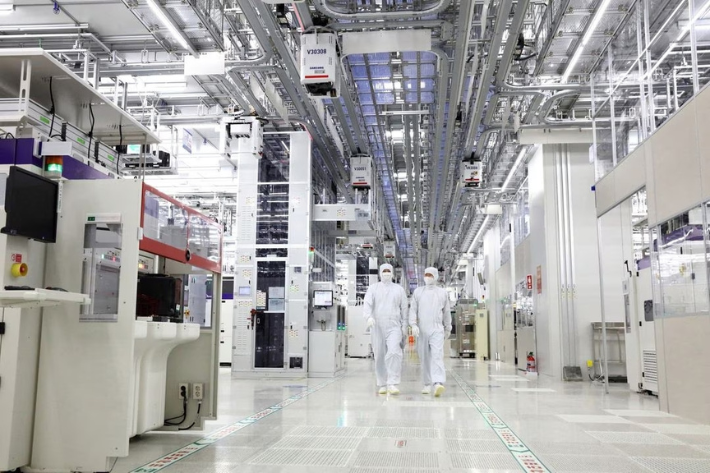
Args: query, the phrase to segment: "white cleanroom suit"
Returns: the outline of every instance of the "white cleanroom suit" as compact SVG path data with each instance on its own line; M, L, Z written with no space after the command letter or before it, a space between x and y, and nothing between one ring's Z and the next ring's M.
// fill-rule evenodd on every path
M411 306L409 312L409 322L414 335L420 335L417 342L425 391L433 384L442 386L446 380L444 361L444 343L451 331L452 325L450 305L448 295L446 290L435 285L438 278L438 270L434 268L425 268L425 276L430 274L434 277L425 277L426 285L415 290L411 299Z
M399 392L396 387L400 382L403 351L401 346L407 322L407 298L404 288L400 285L392 282L393 267L388 264L382 264L380 268L381 281L370 286L365 295L363 315L372 329L372 344L375 361L377 383L381 394L385 392L383 388L387 386L391 394L395 394Z

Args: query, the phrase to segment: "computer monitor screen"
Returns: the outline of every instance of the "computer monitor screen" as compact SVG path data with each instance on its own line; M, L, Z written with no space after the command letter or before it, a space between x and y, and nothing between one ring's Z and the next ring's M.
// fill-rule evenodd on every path
M327 290L315 290L313 297L313 305L316 307L333 307L333 291Z
M251 294L251 287L249 286L240 286L239 289L239 295L242 296L250 296Z
M53 181L16 166L12 166L6 183L5 210L7 214L6 225L0 231L5 234L25 237L44 242L56 242L56 237L58 216L57 212L59 195L57 183Z
M127 154L130 155L137 155L141 154L141 145L139 144L130 144L132 145L127 145Z

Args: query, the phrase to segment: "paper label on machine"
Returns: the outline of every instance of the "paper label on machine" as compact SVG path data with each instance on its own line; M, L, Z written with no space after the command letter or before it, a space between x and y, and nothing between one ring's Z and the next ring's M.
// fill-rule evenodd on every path
M472 162L468 163L463 163L462 166L461 179L461 183L466 187L478 187L480 186L482 171L482 162Z

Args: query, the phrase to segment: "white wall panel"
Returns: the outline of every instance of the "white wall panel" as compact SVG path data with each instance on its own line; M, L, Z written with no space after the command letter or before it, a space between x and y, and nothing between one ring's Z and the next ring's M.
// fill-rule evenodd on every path
M655 179L656 211L656 220L664 221L698 204L702 195L701 187L700 168L698 160L698 145L696 137L695 103L689 103L661 127L647 142L651 145Z
M637 147L631 154L618 164L616 169L614 182L616 187L615 196L617 200L625 199L646 186L646 147Z
M697 133L698 143L698 157L700 162L702 195L704 200L710 200L710 134L705 131L708 123L710 123L710 88L706 88L694 99L696 106L696 117L698 125L705 124L705 126L698 126L699 133Z
M710 317L705 315L677 318L663 318L663 340L665 345L664 358L665 377L668 378L666 397L670 413L706 424L710 424L710 402L708 402L708 393L710 393L710 376L708 376L708 356L707 341L710 337Z
M607 212L615 206L617 205L616 190L616 169L609 173L596 183L595 188L595 192L597 215L600 216Z

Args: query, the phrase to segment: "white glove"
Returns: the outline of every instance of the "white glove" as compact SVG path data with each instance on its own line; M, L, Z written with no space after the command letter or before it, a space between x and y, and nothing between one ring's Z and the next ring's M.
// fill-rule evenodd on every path
M372 328L375 324L375 319L371 317L367 319L367 329L368 329Z
M420 330L418 326L417 325L413 325L412 324L411 329L412 336L417 337L419 337L420 333Z

